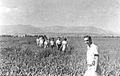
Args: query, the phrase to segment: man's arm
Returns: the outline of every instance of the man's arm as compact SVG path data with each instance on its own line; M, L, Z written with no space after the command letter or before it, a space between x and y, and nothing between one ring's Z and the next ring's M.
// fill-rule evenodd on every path
M55 44L57 47L58 48L57 42L56 40Z
M98 51L98 47L96 46L94 50L94 62L93 63L95 67L95 71L97 71L98 62L99 56Z
M98 54L94 54L94 60L95 72L97 70L98 62L99 55Z

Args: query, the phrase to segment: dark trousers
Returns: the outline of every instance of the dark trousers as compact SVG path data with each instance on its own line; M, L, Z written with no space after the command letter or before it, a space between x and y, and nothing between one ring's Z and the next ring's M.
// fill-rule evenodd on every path
M61 46L61 44L56 45L58 46L57 49L60 50Z

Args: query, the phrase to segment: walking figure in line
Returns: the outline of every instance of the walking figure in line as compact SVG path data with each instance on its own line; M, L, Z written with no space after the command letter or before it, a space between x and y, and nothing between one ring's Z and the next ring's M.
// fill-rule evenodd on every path
M39 39L39 46L42 48L44 44L43 45L44 41L44 37L42 36L40 36Z
M54 38L51 38L50 43L50 47L53 49L55 47L55 43Z
M63 39L61 49L64 53L65 52L68 46L67 38L64 38L64 41Z
M39 37L37 37L36 42L37 46L39 46Z
M47 37L46 37L44 41L44 48L47 48L48 47L49 41Z
M62 44L61 39L59 36L56 41L56 44L57 50L60 50L61 44Z
M101 76L100 73L100 69L98 65L99 61L99 58L98 47L93 43L92 42L91 36L84 36L84 40L86 45L87 45L87 69L84 75L85 76Z

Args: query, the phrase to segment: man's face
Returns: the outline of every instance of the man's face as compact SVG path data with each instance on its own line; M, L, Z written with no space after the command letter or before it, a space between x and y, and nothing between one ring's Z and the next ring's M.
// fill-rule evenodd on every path
M57 39L60 40L60 38Z
M90 42L89 38L85 37L87 38L84 38L84 43L88 45L90 45L91 40Z

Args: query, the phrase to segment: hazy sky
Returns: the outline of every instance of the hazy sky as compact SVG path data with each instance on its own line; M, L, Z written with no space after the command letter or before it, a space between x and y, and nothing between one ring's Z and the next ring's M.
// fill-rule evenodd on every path
M111 30L117 33L120 33L120 0L0 0L0 25L8 25L25 24L29 24L37 27L44 26L56 26L54 25L63 26L94 26L101 27L108 30Z

